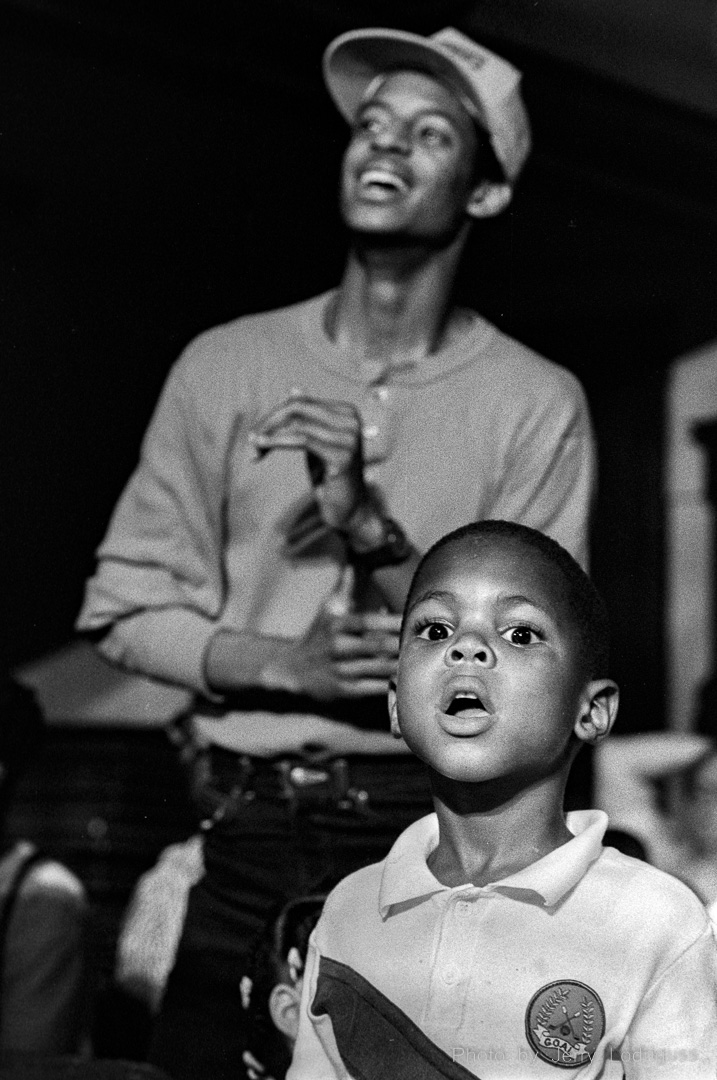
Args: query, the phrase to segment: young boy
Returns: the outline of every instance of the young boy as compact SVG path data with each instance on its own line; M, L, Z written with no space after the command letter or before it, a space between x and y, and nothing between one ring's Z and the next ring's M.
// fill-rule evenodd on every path
M601 844L608 820L600 810L563 814L563 793L570 765L582 743L595 744L609 733L617 713L618 687L607 677L607 618L597 592L569 554L546 536L520 525L493 521L467 525L439 541L419 563L406 603L397 678L389 693L391 728L429 768L435 811L402 833L386 859L345 879L330 896L311 943L298 1040L289 1080L425 1080L436 1077L492 1078L587 1077L705 1078L717 1075L715 945L703 904L678 880Z

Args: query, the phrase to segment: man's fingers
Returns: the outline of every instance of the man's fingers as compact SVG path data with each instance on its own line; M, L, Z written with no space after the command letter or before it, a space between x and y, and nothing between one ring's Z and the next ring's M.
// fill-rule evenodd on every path
M342 622L342 629L354 633L362 633L376 631L396 634L400 632L402 618L400 614L385 612L351 612Z
M363 679L356 681L352 681L340 682L337 688L340 696L347 698L356 698L382 696L387 695L388 683L388 679ZM388 730L389 721L387 711L386 724L386 730Z
M333 636L331 651L333 656L337 658L344 656L388 657L397 658L399 649L399 633L392 627L385 629L366 630L356 619L354 614L341 614L337 612L332 628ZM352 632L351 626L357 626L356 630Z
M332 665L333 671L338 679L353 681L368 678L388 680L395 672L395 659L387 657L359 657L361 658L335 660Z
M357 440L352 437L343 441L306 432L299 432L292 430L272 436L256 437L252 440L258 460L272 450L299 450L305 452L312 486L317 489L324 486L330 481L342 476L342 483L352 482L351 479L360 474L361 451Z
M358 440L358 433L356 429L339 429L317 424L292 422L282 427L274 429L270 432L256 433L251 436L252 444L259 450L298 448L313 452L323 458L332 454L340 454L346 459L355 453Z
M377 631L362 636L367 649L373 649L377 655L384 655L397 659L399 652L399 639L397 634L382 633Z
M339 619L334 627L334 639L335 653L345 652L354 654L398 656L400 641L400 616L381 613L372 613L370 618L361 613L348 613Z
M299 398L291 398L278 406L260 419L253 429L255 437L271 436L291 425L317 427L334 431L360 431L360 419L357 409L352 405L340 402L326 402L315 399Z
M362 658L366 660L374 659L383 660L387 659L395 660L398 655L398 650L394 641L387 637L381 637L369 638L357 635L337 635L332 642L331 654L334 661L340 661L344 659Z

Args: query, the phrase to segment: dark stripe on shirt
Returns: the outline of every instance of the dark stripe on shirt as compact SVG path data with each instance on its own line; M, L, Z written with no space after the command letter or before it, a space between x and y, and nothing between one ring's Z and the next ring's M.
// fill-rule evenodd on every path
M351 967L326 957L321 957L316 992L312 1007L314 1016L329 1015L337 1046L345 1067L355 1080L477 1080L476 1075L457 1063L442 1050L394 1003Z

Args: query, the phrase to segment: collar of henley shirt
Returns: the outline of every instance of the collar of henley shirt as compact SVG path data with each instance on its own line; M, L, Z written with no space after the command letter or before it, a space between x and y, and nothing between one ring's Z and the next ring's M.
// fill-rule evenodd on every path
M545 906L553 906L580 881L590 866L602 852L602 839L608 824L607 815L599 809L569 812L566 817L567 828L573 833L573 838L534 863L512 875L481 887L482 892L506 890L515 898L533 902L537 893ZM379 910L382 918L386 918L392 905L432 896L440 892L476 889L470 884L452 887L441 884L430 871L426 861L438 843L438 822L436 814L429 814L406 829L394 844L385 861L379 892Z

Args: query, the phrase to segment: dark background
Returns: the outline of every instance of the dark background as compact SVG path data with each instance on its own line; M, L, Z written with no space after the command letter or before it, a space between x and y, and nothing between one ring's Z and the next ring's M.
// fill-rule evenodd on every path
M335 34L358 25L394 25L427 33L453 23L521 66L536 146L509 214L476 230L461 281L462 297L510 333L578 373L588 392L599 438L601 486L593 546L594 574L612 609L615 641L614 673L624 690L621 730L660 727L664 720L662 614L663 538L661 483L664 377L670 360L717 335L714 295L717 266L717 123L701 101L667 100L642 81L600 74L600 64L582 64L575 38L562 40L544 19L531 42L532 3L364 2L265 0L258 4L83 1L0 2L0 341L3 366L3 592L6 666L25 662L69 641L82 587L114 503L136 459L138 444L169 366L189 337L215 322L311 296L338 281L345 244L334 203L337 169L347 132L325 97L320 76L321 51ZM597 39L613 64L610 42ZM702 91L710 80L703 62Z

